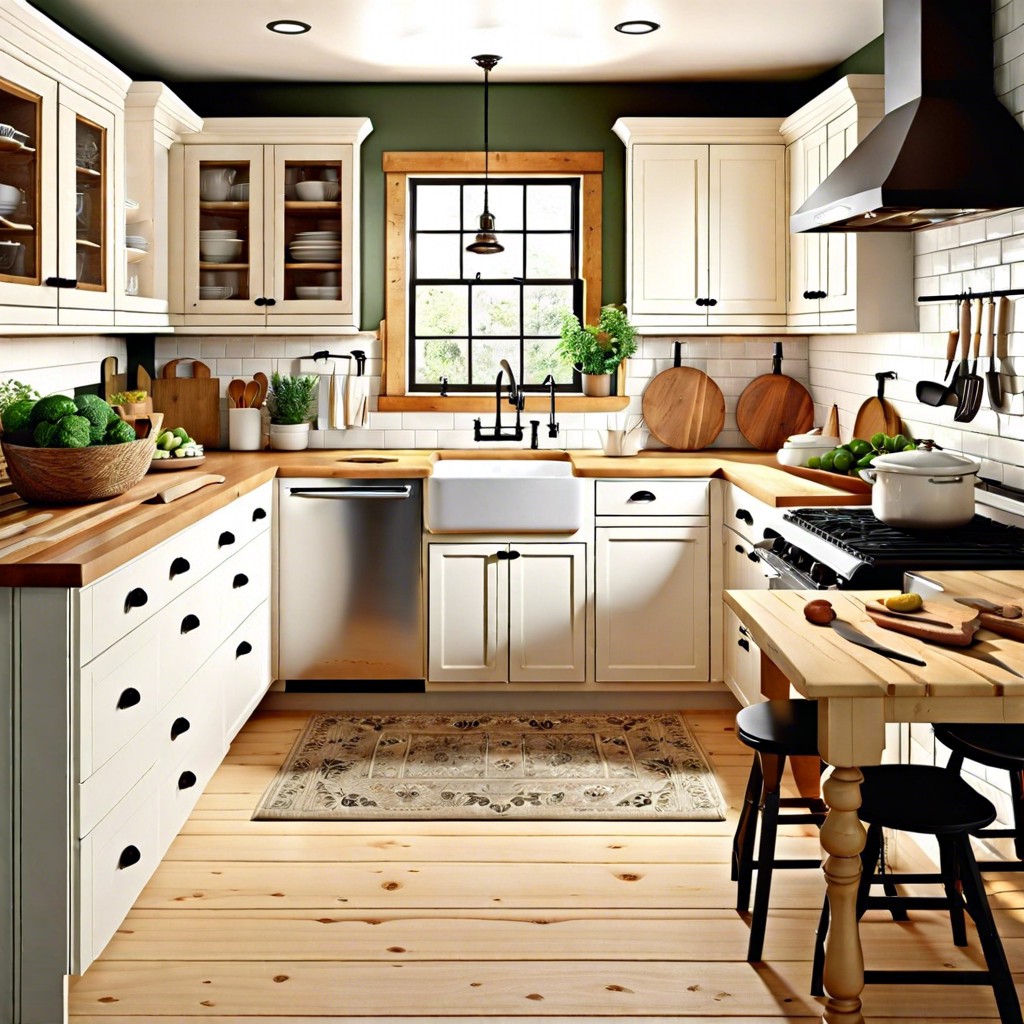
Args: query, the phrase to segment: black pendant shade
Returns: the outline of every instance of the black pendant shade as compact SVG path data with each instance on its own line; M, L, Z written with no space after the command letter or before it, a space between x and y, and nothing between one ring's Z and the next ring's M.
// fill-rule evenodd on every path
M491 54L482 54L473 57L474 62L484 71L484 137L485 155L484 208L479 221L480 229L474 241L466 247L466 251L479 255L497 254L504 251L504 247L498 242L494 232L495 220L488 207L489 139L488 129L489 115L489 73L501 58Z

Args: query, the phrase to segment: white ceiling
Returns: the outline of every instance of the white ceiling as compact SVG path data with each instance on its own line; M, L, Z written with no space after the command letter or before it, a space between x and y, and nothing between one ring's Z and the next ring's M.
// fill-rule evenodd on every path
M372 82L479 81L481 73L469 59L476 53L497 53L504 58L493 73L493 81L664 81L804 78L832 67L882 32L882 0L290 0L33 0L34 4L123 65L171 80L238 80ZM632 18L660 22L661 30L645 36L628 36L612 31L615 24ZM268 32L266 23L284 17L311 23L311 32L289 37Z

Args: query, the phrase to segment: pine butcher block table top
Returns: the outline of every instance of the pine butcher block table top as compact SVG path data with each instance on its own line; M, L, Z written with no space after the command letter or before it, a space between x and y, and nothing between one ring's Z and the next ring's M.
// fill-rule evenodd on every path
M437 459L541 458L571 461L575 475L584 478L723 478L771 506L867 504L865 495L853 495L784 473L775 465L774 454L725 450L699 453L643 452L634 457L610 458L597 451L545 451L480 449L471 451L310 449L302 452L210 452L195 474L224 474L225 483L206 487L166 505L153 499L157 492L194 474L192 470L173 475L149 474L125 495L91 505L63 506L28 505L11 492L0 493L0 538L23 522L49 512L52 516L0 541L0 587L42 586L75 587L85 586L276 476L366 479L429 478ZM61 540L21 546L5 556L1 549L16 541L61 534Z

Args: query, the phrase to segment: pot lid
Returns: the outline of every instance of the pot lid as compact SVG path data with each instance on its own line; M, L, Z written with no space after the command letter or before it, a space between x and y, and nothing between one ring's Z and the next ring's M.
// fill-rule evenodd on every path
M878 456L871 465L873 470L915 475L948 476L977 473L981 464L975 459L943 451L919 449Z

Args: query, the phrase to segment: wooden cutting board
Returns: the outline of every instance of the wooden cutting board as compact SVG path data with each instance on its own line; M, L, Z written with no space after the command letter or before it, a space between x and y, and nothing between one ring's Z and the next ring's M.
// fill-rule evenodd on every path
M725 404L723 395L717 384L702 371L687 367L674 367L657 375L646 388L642 401L644 420L651 433L666 446L676 451L693 451L702 449L713 442L723 428L725 419Z
M118 361L116 356L108 356L101 361L100 374L101 388L100 395L105 399L109 399L111 395L128 390L127 373L117 373Z
M220 402L219 379L211 377L209 368L201 361L184 358L169 361L164 367L161 376L152 380L153 410L164 413L164 427L184 427L195 440L206 447L213 449L220 447ZM193 377L177 377L179 367L192 363Z
M813 401L806 388L797 381L781 373L782 345L776 341L772 373L758 376L745 388L738 401L736 415L738 428L745 439L755 448L766 451L779 449L790 435L808 432L813 425L814 415Z
M875 434L881 432L891 437L904 432L902 420L895 409L884 396L884 380L896 378L895 372L875 373L878 384L877 395L865 400L858 411L852 436L858 438L869 440Z
M975 633L980 627L980 615L975 610L946 603L925 601L921 609L916 612L894 615L882 606L872 602L866 603L865 609L874 622L881 627L925 640L952 646L967 646L972 642Z

